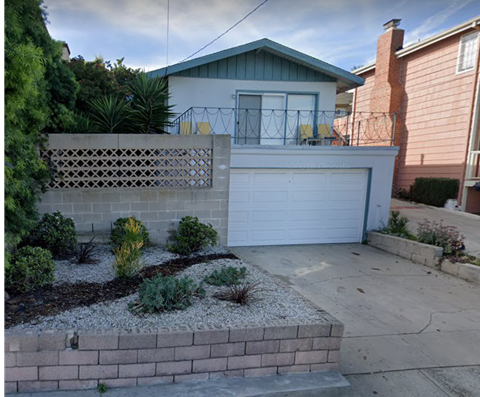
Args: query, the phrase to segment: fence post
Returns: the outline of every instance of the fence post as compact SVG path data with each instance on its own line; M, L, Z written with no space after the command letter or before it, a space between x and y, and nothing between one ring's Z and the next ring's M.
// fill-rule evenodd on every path
M361 121L358 121L357 137L357 147L359 146L360 136Z

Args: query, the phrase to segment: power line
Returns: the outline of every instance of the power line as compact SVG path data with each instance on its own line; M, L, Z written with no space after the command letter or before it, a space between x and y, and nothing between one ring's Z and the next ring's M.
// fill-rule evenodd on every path
M200 49L181 61L182 62L186 61L205 49L233 29L242 22L246 19L266 3L268 2L268 0L264 0L264 1L241 19L236 23L220 35Z
M170 0L167 0L167 21L166 44L166 63L168 66L169 62L169 33L170 15Z

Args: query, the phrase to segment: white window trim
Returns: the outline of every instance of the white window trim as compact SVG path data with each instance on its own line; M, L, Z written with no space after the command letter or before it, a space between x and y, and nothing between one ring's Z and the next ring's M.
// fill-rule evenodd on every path
M475 66L471 68L463 70L459 70L460 66L460 58L462 47L463 42L470 36L476 36L475 49L473 63L475 64L476 61L478 56L479 56L478 52L478 48L479 32L471 32L460 37L458 51L457 57L456 72L457 75L470 72L474 70Z

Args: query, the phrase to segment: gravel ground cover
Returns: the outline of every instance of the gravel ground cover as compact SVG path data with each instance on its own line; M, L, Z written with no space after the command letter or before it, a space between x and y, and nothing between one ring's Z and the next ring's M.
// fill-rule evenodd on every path
M110 245L103 244L96 246L94 257L96 263L92 264L77 264L73 259L55 260L55 284L69 283L92 282L98 283L112 281L115 277L114 270L112 265L114 261L114 255ZM164 263L170 260L179 258L180 256L170 252L162 247L156 246L148 247L143 250L142 260L145 266L147 267ZM220 246L210 247L195 255L225 254L229 252L224 247Z
M240 324L244 325L264 323L271 321L289 323L305 323L319 318L319 312L303 301L298 295L282 285L261 269L236 259L219 259L195 264L175 276L189 276L198 283L214 271L228 266L248 268L245 282L250 283L258 282L260 291L256 293L250 303L244 306L214 298L213 295L229 287L218 287L205 284L206 298L194 297L191 306L185 310L144 315L140 316L131 313L128 309L128 304L137 298L137 293L112 301L96 304L86 307L78 307L53 316L38 318L27 323L17 325L12 329L60 329L67 328L90 329L119 328L144 328L190 326L211 326L220 327L229 324ZM112 269L113 256L109 246L100 246L97 252L98 264L88 265L78 265L68 261L56 261L56 283L93 282L108 282L115 278ZM158 265L180 257L159 247L151 247L144 251L143 258L146 266ZM215 247L198 253L202 255L229 253L224 247Z

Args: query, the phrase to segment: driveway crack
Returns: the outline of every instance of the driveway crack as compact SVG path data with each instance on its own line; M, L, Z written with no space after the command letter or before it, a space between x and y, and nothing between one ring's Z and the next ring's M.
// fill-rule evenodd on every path
M466 311L475 310L479 310L479 308L470 308L466 309L462 309L454 311L434 311L430 313L429 318L429 322L419 331L415 334L420 334L424 331L432 324L434 315L439 314L455 314L460 313Z

